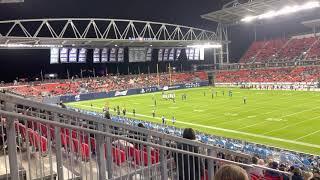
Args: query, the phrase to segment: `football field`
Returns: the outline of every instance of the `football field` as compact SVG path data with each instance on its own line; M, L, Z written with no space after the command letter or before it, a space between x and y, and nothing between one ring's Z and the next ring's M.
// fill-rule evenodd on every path
M176 101L162 99L162 92L155 93L94 100L70 103L67 105L78 108L95 111L102 111L106 103L110 107L112 115L114 107L120 106L120 109L127 108L127 116L133 117L132 112L134 108L136 112L135 118L158 123L162 123L161 117L164 116L168 125L172 125L171 120L173 116L177 119L175 126L184 128L190 127L206 133L227 137L246 140L246 141L269 145L297 151L320 155L320 92L313 92L270 90L252 90L232 88L232 97L228 96L229 89L225 88L217 88L203 87L199 88L172 91L176 97ZM183 94L187 94L187 100L183 101L181 97ZM152 112L155 108L156 118L152 118ZM247 103L242 102L245 96L247 100ZM155 106L153 98L157 101ZM214 90L214 97L211 97Z

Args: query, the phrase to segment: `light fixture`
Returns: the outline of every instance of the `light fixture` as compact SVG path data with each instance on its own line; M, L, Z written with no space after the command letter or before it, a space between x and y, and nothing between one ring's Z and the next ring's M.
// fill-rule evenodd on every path
M203 44L189 45L186 47L191 48L198 48L202 49L203 47L203 49L212 48L213 49L222 48L222 45L220 44L212 44L206 43L208 44Z
M302 5L298 5L286 6L281 9L276 11L274 10L267 12L266 13L254 16L248 16L240 20L243 22L251 22L255 20L268 19L278 16L285 15L289 14L294 13L305 10L312 9L320 7L320 2L316 1L311 1Z
M29 44L14 44L8 43L10 44L0 44L0 47L7 48L60 48L64 46L61 45L53 45L37 44L33 44L35 45Z

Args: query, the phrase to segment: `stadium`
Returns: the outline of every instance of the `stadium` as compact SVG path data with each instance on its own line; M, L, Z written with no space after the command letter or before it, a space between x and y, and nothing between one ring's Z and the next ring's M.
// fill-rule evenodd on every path
M60 0L53 2L46 0L0 0L0 126L0 180L11 179L16 180L53 179L66 180L73 179L100 180L104 179L219 180L320 180L320 88L320 0L223 0L215 2L207 0L195 4L178 1L174 2L165 0L161 3L142 0L139 6L136 2L122 1L111 3L78 1L73 3Z

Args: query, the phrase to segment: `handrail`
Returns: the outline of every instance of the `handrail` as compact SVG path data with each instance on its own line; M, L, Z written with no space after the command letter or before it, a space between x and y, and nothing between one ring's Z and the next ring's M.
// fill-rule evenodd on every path
M84 132L100 135L113 138L137 143L138 144L142 144L148 146L178 153L187 154L191 156L195 156L209 160L212 160L225 163L237 165L242 167L251 168L260 168L264 170L268 170L291 176L293 174L286 172L282 171L273 169L266 167L255 165L251 165L232 161L215 157L205 155L183 150L165 146L152 143L135 139L130 138L118 135L91 129L84 128L82 127L65 124L53 121L50 121L34 117L27 116L22 114L0 110L0 115L6 116L7 117L18 118L18 119L35 121L41 123L55 126L63 128L67 128L77 130ZM161 134L164 135L160 138L166 139L167 134ZM136 129L140 129L142 128L138 128Z
M132 127L132 126L116 122L112 122L102 118L89 115L66 109L60 108L61 107L46 104L18 97L16 97L2 93L0 93L0 100L7 101L11 102L12 103L27 106L33 105L31 107L48 111L56 112L63 115L72 116L79 119L83 119L104 125L109 126L115 126L115 125L120 128L123 128L141 133L146 133L146 132L152 136L155 136L164 138L168 140L179 142L182 142L186 144L194 146L198 146L210 149L221 151L237 154L244 156L249 156L242 153L237 152L218 147L203 143L185 139L180 137L170 135L151 130L149 130L142 128Z

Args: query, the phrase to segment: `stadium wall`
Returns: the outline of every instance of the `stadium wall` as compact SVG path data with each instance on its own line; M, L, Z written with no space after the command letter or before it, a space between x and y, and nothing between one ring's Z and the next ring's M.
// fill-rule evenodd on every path
M200 82L186 83L182 84L178 84L170 86L164 86L160 87L156 86L151 87L139 88L130 89L126 90L122 90L106 92L101 92L89 93L74 95L66 95L58 97L45 97L43 100L44 103L51 104L56 104L62 101L62 102L66 103L68 102L83 101L97 99L109 98L121 96L127 96L132 95L149 93L158 92L164 90L164 91L171 90L184 89L189 88L193 88L205 86L208 86L208 81L202 81Z

